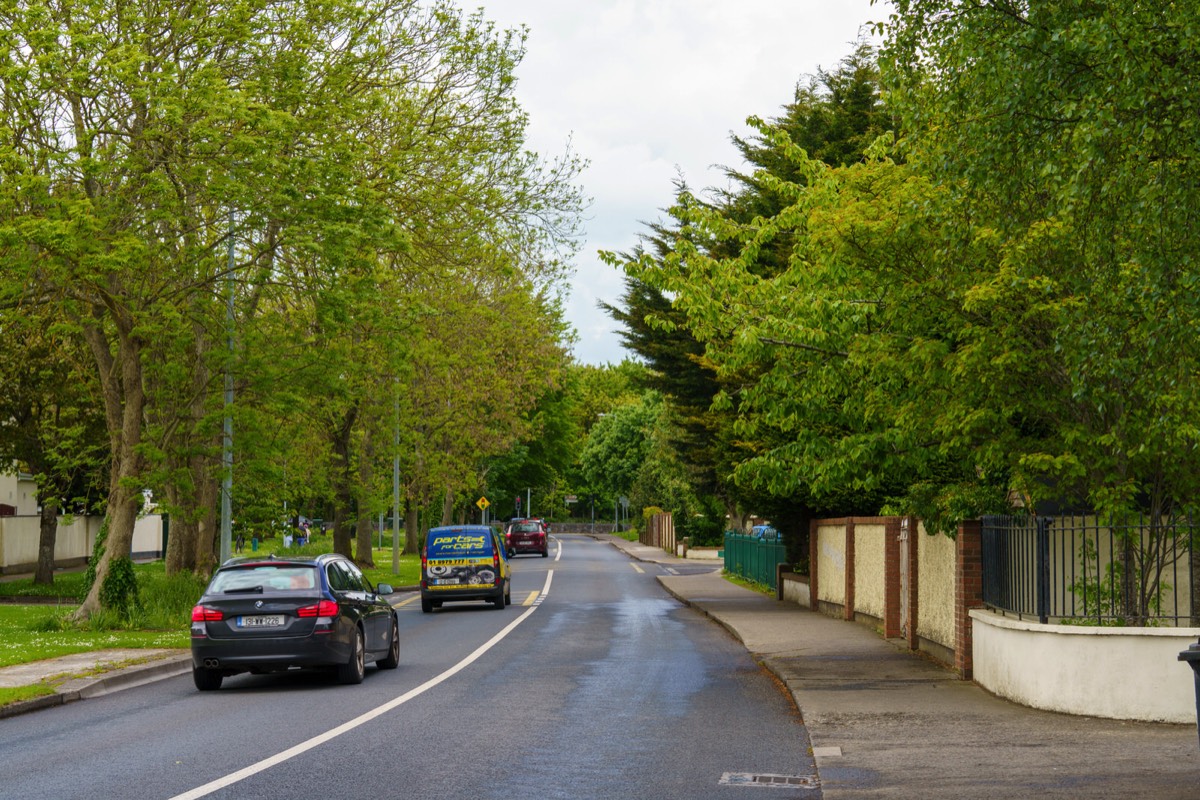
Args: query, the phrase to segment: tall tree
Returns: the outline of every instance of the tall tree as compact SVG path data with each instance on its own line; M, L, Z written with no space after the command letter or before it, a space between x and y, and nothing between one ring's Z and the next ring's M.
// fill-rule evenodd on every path
M519 51L511 34L498 35L478 15L465 19L447 3L335 1L282 9L268 2L202 3L187 10L36 0L0 10L0 243L8 266L0 290L6 303L54 305L72 319L91 352L105 407L112 459L106 541L81 618L98 610L111 564L127 560L150 456L171 446L195 455L199 462L163 461L167 475L190 487L176 502L195 505L202 520L217 476L213 458L214 377L234 364L221 347L226 279L235 281L240 326L257 327L259 313L290 313L336 325L338 347L325 351L344 357L367 308L373 274L420 246L428 264L443 256L442 280L455 280L454 262L468 259L471 247L455 247L445 234L493 218L480 237L545 283L562 274L562 267L537 255L569 227L577 196L562 180L577 167L570 158L549 167L521 149L524 118L511 99L510 73ZM173 386L192 400L173 421L160 404ZM350 392L329 409L344 419L363 399ZM195 551L212 553L201 525ZM163 438L147 437L147 418Z

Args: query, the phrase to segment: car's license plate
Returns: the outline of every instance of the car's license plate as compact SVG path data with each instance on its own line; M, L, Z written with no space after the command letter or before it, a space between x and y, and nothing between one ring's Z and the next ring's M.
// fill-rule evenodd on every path
M439 579L433 581L434 585L457 585L461 582L459 578L449 578L447 579Z
M528 539L520 539L516 542L519 544L524 545L532 544L532 540Z
M244 616L238 617L238 627L254 628L263 627L279 627L284 625L284 615L257 615L255 616Z

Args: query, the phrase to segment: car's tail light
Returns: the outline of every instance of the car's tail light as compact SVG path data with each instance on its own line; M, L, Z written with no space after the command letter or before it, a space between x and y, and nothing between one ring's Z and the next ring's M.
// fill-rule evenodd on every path
M218 609L201 605L196 605L192 610L192 614L191 618L192 622L210 622L221 621L225 618L222 611Z
M338 616L338 605L335 601L327 600L321 600L319 603L299 608L296 613L300 617L304 618L313 617L334 617Z

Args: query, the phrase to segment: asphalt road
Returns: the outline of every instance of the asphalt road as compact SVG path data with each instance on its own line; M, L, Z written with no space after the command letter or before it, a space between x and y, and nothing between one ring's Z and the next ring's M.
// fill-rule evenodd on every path
M0 726L0 798L297 798L301 797L512 798L740 798L760 796L746 781L786 783L769 791L771 800L820 797L807 735L789 696L724 630L667 596L654 577L666 568L632 561L610 546L584 537L561 536L549 558L519 557L514 560L513 605L502 611L483 603L449 604L435 614L422 614L414 597L397 596L402 645L400 669L387 673L370 668L362 686L341 686L320 675L236 676L215 693L197 693L189 676L6 720Z

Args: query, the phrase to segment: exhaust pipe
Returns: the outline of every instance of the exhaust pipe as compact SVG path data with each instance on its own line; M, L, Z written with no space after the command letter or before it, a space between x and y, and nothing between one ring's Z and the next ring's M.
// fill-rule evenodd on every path
M204 660L204 667L211 669L217 669L220 665L218 659L214 658L209 658Z

